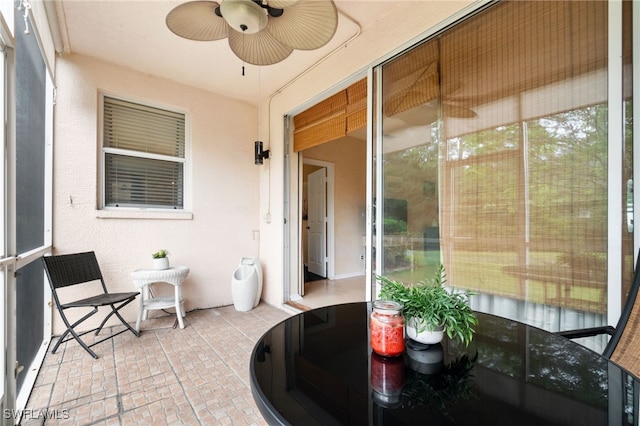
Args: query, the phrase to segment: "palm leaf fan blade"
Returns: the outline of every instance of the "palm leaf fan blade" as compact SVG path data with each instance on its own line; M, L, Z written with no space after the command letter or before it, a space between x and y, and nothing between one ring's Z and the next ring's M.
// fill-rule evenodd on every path
M253 34L244 34L231 30L229 36L229 44L234 54L247 63L260 66L271 65L281 61L288 57L292 53L293 49L284 45L274 38L268 32L263 31Z
M219 40L227 37L229 33L229 27L224 19L216 15L215 10L220 5L216 2L212 1L192 1L180 5L171 10L166 18L166 25L172 32L179 36L190 40L201 41L210 41Z
M281 17L269 19L266 29L273 37L283 44L292 48L300 50L311 50L319 48L328 43L336 32L338 19L337 9L332 0L299 0L296 4L286 9Z
M299 0L270 0L266 3L268 3L269 7L281 9L284 9L291 6L295 5Z

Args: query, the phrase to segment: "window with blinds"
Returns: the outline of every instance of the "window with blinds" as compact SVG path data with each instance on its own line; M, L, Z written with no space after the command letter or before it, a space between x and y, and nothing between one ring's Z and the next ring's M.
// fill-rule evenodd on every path
M185 129L185 118L184 114L104 96L103 101L103 181L104 207L175 209L184 209Z

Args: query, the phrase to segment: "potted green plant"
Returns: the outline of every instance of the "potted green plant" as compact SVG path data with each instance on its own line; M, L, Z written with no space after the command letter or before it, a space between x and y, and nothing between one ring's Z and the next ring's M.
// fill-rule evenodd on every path
M477 324L477 320L469 304L470 293L466 291L458 292L451 291L445 287L446 277L444 267L441 264L433 279L429 282L420 282L414 285L410 285L385 277L377 276L382 286L380 294L380 299L397 301L403 304L403 315L405 319L406 336L421 343L431 344L438 343L445 333L451 339L457 339L467 346L471 341Z
M169 261L168 257L169 253L167 249L162 249L152 254L153 262L153 269L160 270L169 269Z

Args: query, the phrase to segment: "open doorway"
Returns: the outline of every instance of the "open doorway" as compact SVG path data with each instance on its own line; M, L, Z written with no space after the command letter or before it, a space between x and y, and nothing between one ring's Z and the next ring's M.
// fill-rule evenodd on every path
M335 265L333 256L334 218L333 213L334 203L334 163L303 158L302 173L302 195L301 242L302 259L304 267L304 283L322 280L334 275ZM306 294L302 288L302 295Z
M368 281L365 276L367 250L366 235L368 148L366 133L367 111L367 79L361 76L359 80L310 107L285 119L285 127L290 130L289 139L294 162L285 162L285 242L284 248L285 267L290 273L284 277L284 301L299 309L307 309L334 304L368 300L367 291Z
M301 166L299 180L301 201L300 222L300 260L304 270L300 291L302 299L299 303L306 307L311 308L366 299L365 278L365 249L366 163L366 137L346 136L299 152Z

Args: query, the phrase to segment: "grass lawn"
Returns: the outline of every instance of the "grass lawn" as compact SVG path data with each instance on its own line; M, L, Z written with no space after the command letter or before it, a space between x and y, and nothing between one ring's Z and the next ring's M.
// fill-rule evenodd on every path
M510 252L499 253L493 252L458 251L454 254L452 271L447 271L447 286L467 289L479 293L487 293L511 298L556 306L564 306L579 310L602 313L606 311L606 279L601 282L580 282L585 285L575 285L578 281L569 276L548 277L543 281L523 278L507 271L518 264L517 254ZM440 252L436 250L408 250L405 256L406 267L387 272L385 276L401 282L412 283L423 281L429 282L435 274L440 263ZM530 255L531 265L549 266L556 265L559 252L535 252ZM569 284L571 288L564 288Z

